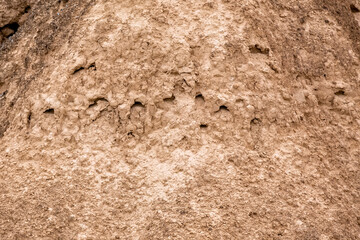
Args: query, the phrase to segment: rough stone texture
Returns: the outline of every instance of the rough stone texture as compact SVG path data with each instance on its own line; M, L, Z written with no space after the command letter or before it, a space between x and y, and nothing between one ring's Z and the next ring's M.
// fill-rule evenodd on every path
M360 239L360 66L360 2L353 0L178 0L136 0L10 1L0 0L0 110L0 239L296 239L301 240ZM15 30L9 24L19 24Z

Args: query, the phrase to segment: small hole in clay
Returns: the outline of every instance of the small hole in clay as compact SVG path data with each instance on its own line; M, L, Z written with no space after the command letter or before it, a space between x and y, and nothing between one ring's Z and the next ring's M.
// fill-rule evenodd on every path
M80 68L75 69L73 73L74 74L75 74L80 71L84 69L84 67L80 67Z
M90 108L97 106L97 102L95 102L91 104L87 107Z
M16 33L19 27L19 24L15 22L13 23L11 23L4 26L0 28L1 33L7 38L9 38L10 37Z
M195 98L196 100L205 101L205 100L202 94L197 94Z
M229 111L228 107L224 105L222 105L219 107L219 111L222 110Z
M27 6L24 11L24 13L28 13L31 9L31 7L29 6Z
M91 64L88 68L89 69L95 71L96 71L96 66L95 62Z
M197 107L200 107L204 105L205 104L205 100L202 94L200 93L196 95L195 99L195 103Z
M28 115L27 119L27 123L30 124L32 115L31 111Z
M267 48L263 47L258 44L254 44L256 45L253 45L249 47L249 51L254 54L262 54L269 55L269 50L270 52L269 48Z
M163 101L166 102L173 102L175 100L175 96L173 95L169 98L164 98Z
M249 215L251 217L256 217L257 216L257 212L250 212Z
M258 118L253 118L250 123L252 125L260 124L261 122L262 121Z
M209 126L206 124L200 124L200 128L203 129L207 128Z
M350 7L351 12L356 13L360 12L360 10L353 4L351 4Z
M97 106L98 101L104 101L108 102L108 100L104 98L100 97L102 98L98 98L94 99L92 104L90 104L88 108L91 108Z
M345 95L345 91L344 90L340 90L336 92L335 91L335 95L339 96L344 95Z
M133 108L137 107L144 108L145 107L141 102L137 101L135 101L133 105L130 107Z
M54 114L54 109L52 108L48 109L43 112L46 114Z
M0 97L4 97L8 92L8 90L4 91L4 92L0 94Z

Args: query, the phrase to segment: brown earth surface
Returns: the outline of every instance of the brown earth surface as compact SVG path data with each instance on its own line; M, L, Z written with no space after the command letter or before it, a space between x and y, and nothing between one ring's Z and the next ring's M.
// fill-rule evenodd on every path
M159 0L0 0L0 239L182 239L341 240L360 239L360 0Z

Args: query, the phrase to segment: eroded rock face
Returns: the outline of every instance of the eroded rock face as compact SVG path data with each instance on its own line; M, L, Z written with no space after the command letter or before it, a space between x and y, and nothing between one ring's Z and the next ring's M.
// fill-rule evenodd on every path
M359 17L359 3L355 1L314 0L310 1L235 0L201 1L133 1L128 0L34 1L0 1L2 36L0 59L0 234L3 239L319 239L360 239L359 162L360 158ZM16 31L11 32L5 26L18 23Z

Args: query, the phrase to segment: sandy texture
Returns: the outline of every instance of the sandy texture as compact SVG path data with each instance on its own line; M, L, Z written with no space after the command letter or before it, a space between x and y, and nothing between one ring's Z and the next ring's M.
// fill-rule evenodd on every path
M341 240L360 239L360 10L360 2L355 0L185 0L94 0L12 1L0 0L0 239L182 239Z

